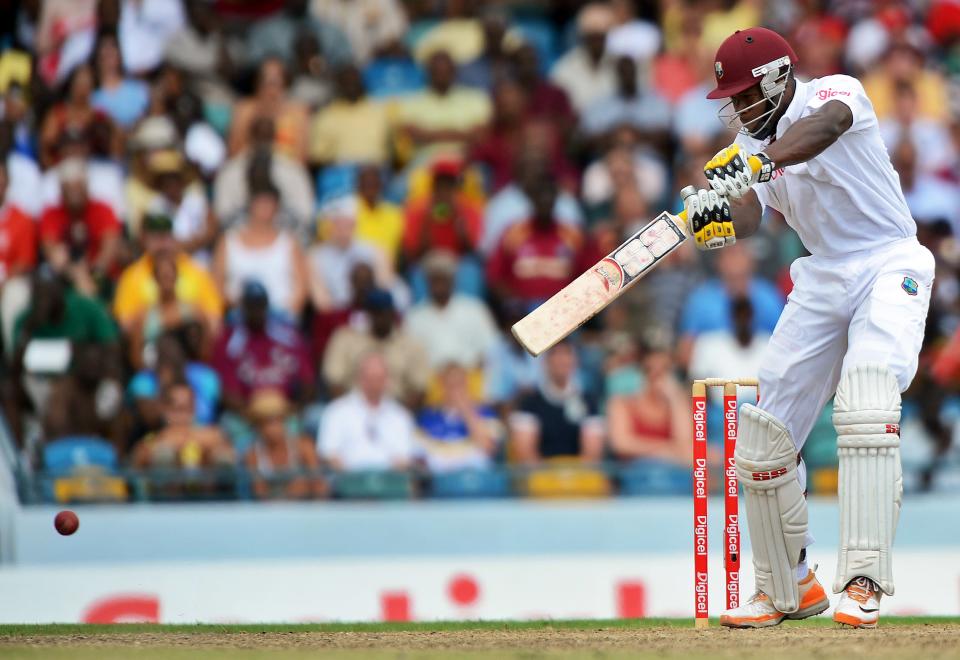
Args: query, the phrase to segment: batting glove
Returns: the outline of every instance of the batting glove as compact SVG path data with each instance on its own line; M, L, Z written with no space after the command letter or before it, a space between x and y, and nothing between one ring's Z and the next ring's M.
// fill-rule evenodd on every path
M687 227L689 232L694 238L697 247L702 250L718 249L733 244L736 240L729 202L726 196L719 194L714 190L701 189L695 190L683 190Z
M756 183L762 183L770 180L776 168L775 163L764 153L749 155L743 152L740 145L734 144L717 153L704 167L704 173L714 191L721 195L725 195L731 198L739 199Z

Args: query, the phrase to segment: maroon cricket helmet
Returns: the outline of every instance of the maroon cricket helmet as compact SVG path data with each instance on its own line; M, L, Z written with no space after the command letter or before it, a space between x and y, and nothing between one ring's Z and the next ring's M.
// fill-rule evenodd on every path
M778 33L763 27L755 27L744 30L739 30L725 40L718 49L715 59L715 74L717 86L706 95L708 99L717 99L731 97L760 82L767 70L762 70L767 65L788 58L790 64L795 64L798 58L789 43Z

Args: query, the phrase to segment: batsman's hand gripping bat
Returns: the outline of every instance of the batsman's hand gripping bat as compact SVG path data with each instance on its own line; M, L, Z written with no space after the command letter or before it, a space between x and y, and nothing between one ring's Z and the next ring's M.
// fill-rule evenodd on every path
M650 271L689 236L685 210L675 215L664 211L599 262L511 327L515 338L532 356L538 356L562 340L620 296ZM695 193L695 189L689 185L680 192L683 199Z

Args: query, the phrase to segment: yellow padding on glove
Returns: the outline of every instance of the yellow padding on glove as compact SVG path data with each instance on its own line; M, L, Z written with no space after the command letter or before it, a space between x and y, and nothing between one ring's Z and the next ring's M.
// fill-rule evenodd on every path
M704 169L710 169L724 166L740 153L740 145L734 144L718 152L704 167Z

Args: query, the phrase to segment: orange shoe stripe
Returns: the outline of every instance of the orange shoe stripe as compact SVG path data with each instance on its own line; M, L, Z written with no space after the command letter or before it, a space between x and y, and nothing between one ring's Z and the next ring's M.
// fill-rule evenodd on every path
M814 584L801 599L800 605L800 609L804 609L809 606L817 602L819 602L827 598L822 586L818 584Z
M859 627L865 624L869 625L873 625L873 622L868 623L854 616L839 612L835 612L833 618L835 622L855 627Z

